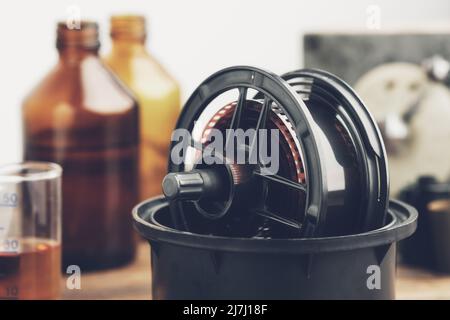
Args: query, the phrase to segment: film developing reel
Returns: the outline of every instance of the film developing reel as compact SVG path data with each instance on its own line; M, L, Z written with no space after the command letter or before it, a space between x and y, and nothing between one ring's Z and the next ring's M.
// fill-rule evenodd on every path
M328 195L328 209L325 223L322 230L322 235L342 235L369 231L381 227L385 222L389 196L389 181L387 165L387 157L383 141L378 126L364 104L351 87L337 77L325 71L305 69L286 73L282 77L299 95L305 103L322 134L322 148L321 157L327 164L326 180ZM333 150L328 153L325 149Z
M183 129L185 133L181 140L171 142L171 156L181 141L188 146L181 162L169 161L169 172L163 183L163 190L170 203L172 220L174 228L196 233L235 237L291 238L346 234L358 229L372 228L365 217L378 214L364 211L368 208L373 211L377 209L365 205L371 196L365 193L370 187L362 175L379 173L365 167L364 155L355 141L358 132L349 127L347 120L352 124L351 118L342 119L344 113L334 111L336 106L324 100L324 96L316 95L322 88L314 84L316 75L292 74L284 76L290 83L269 72L250 67L234 67L220 71L204 81L192 95L184 107L177 124L177 129ZM268 151L277 165L275 171L268 170L268 162L261 155L261 149ZM222 148L210 148L219 145L213 137L224 136ZM255 132L242 140L232 133ZM231 91L236 95L225 103L219 104ZM235 155L243 155L243 161L237 161ZM354 198L356 191L363 195ZM272 134L277 133L275 143ZM202 161L208 157L213 161ZM381 181L375 178L369 181Z

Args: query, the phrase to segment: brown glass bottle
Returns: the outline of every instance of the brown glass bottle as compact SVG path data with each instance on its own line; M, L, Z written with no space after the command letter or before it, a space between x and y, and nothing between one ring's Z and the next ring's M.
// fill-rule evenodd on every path
M81 28L71 30L62 23L57 26L57 46L59 53L59 62L25 100L23 106L24 138L24 152L26 160L38 160L55 162L63 166L63 267L69 265L78 265L83 269L97 269L121 265L133 259L135 251L135 237L132 227L130 211L138 200L138 140L139 120L137 104L128 91L102 63L98 56L99 45L97 24L92 22L81 22Z
M180 94L178 84L146 49L146 31L145 18L137 15L120 15L111 17L112 51L104 58L107 64L134 93L139 102L140 114L140 183L141 201L162 193L161 187L163 178L167 172L167 163L170 138L180 111Z

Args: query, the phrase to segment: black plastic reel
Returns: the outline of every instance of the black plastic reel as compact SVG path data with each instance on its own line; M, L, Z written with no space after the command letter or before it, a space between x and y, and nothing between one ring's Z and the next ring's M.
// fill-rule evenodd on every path
M370 231L378 228L384 224L386 217L389 198L389 181L387 165L387 157L381 134L376 123L361 100L353 90L342 80L330 73L320 70L303 69L287 73L282 76L294 89L304 101L323 134L329 142L334 154L335 162L330 159L324 160L327 164L327 179L329 203L324 234L345 234ZM345 177L345 189L330 188L334 176L329 173L343 170ZM330 158L330 153L324 152L320 155L324 158ZM340 205L334 200L341 201Z
M203 165L187 173L184 164L176 164L169 159L169 173L163 184L164 190L171 203L171 213L175 226L179 229L193 232L238 237L269 237L280 238L342 235L373 230L383 225L387 210L388 186L385 151L377 127L362 103L347 85L335 77L325 72L313 70L301 70L285 74L282 78L266 71L250 67L232 67L218 72L204 81L188 100L178 120L177 127L193 131L195 122L213 100L224 92L235 89L239 90L239 97L226 124L232 129L253 127L247 123L252 116L248 110L259 110L253 125L258 131L273 123L266 120L275 112L285 118L284 125L293 128L290 133L298 144L305 178L299 182L284 173L269 175L261 174L261 165L244 166L243 172L249 177L248 182L237 186L234 166L216 166L215 170ZM303 207L292 207L289 203L299 200L291 192L303 193ZM281 155L288 163L293 149L284 148ZM275 212L267 201L274 192L277 199ZM194 148L205 150L201 142L192 140L187 143ZM250 88L258 93L251 99L246 95ZM255 143L251 143L237 147L252 149ZM171 151L178 142L174 141L171 146ZM281 188L291 189L284 193ZM265 234L261 229L270 229Z
M312 118L305 105L295 92L278 76L269 72L255 68L246 66L228 68L218 72L205 80L191 96L185 105L176 125L177 130L182 128L192 132L196 121L212 101L221 94L227 91L235 89L239 90L239 97L229 127L233 129L240 128L241 117L244 113L247 106L253 106L258 102L247 98L247 91L251 89L256 91L261 97L260 104L261 110L255 126L256 131L265 128L267 116L274 106L286 117L295 131L302 154L302 163L305 173L305 184L290 180L278 175L265 175L261 173L261 166L252 166L250 186L246 188L245 196L241 194L238 200L238 205L226 205L227 212L218 214L216 219L203 214L203 219L199 219L199 210L189 202L198 203L201 199L197 192L190 201L185 197L180 198L177 191L172 198L171 205L171 212L178 228L191 231L237 236L248 236L259 228L264 227L260 224L268 219L273 223L281 225L294 232L287 232L288 236L303 237L311 237L318 228L322 204L326 195L322 180L322 173L323 167L320 160L316 134L311 126ZM264 190L267 183L279 184L305 194L305 209L293 213L283 212L271 212L266 209L264 201ZM186 182L179 174L177 179L174 175L169 174L164 181L165 189L172 187L176 189L182 185L186 186ZM169 173L181 173L185 172L184 163L176 164L169 158ZM203 145L198 141L190 141L189 145L200 149ZM232 198L228 201L234 202L239 192L231 191ZM189 184L195 188L199 187L203 183L200 178L197 183ZM250 148L254 143L244 146L238 146L238 148ZM171 146L172 150L179 141L173 141ZM187 175L185 180L190 180L192 176ZM246 229L245 224L253 224ZM229 180L224 183L229 186ZM201 229L196 227L202 225Z

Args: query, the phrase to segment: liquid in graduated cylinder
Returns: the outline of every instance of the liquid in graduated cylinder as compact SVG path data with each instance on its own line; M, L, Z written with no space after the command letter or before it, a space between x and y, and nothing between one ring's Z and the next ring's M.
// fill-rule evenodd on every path
M28 300L43 299L56 299L60 297L61 274L61 248L58 242L44 239L29 238L16 240L20 244L20 248L16 251L8 250L8 252L0 251L0 300L9 300L24 299Z
M103 64L98 56L99 43L97 25L91 22L82 22L80 30L70 30L63 24L58 25L57 45L60 58L58 64L26 99L23 107L25 154L26 160L34 160L55 162L63 166L63 209L62 214L63 230L62 234L63 266L78 265L82 270L107 268L124 264L132 260L135 253L136 238L132 225L130 212L138 200L138 134L139 126L138 107L132 95Z

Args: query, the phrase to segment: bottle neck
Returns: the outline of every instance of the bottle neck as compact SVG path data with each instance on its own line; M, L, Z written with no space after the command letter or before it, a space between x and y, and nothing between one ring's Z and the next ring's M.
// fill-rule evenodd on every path
M58 49L59 56L60 62L74 64L72 63L77 63L84 59L88 57L98 57L99 55L98 49L81 48L77 47L67 47L69 48L64 48Z
M145 17L131 15L129 16L113 16L111 19L111 27L110 32L112 40L113 52L122 55L126 55L141 54L146 52L145 46L147 33L146 32Z
M113 54L128 55L133 55L146 53L145 40L145 39L138 40L134 39L117 38L113 38L112 41L112 50Z
M93 22L81 22L79 28L69 28L63 23L58 24L56 45L58 50L61 61L75 63L89 56L98 56L98 53L100 45L98 34L98 25Z

